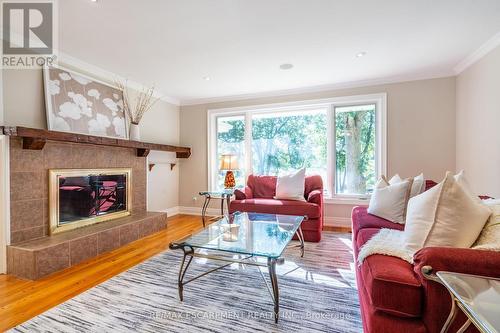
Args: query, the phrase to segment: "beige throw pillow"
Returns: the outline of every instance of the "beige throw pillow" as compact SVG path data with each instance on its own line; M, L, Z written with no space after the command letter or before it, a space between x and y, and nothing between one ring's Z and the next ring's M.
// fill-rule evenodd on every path
M411 191L412 179L407 179L392 185L388 183L383 175L378 181L371 196L371 197L368 209L368 213L385 219L395 223L404 224L405 222L406 209L409 197Z
M474 193L467 179L466 178L464 169L457 174L454 177L458 184L461 185L464 190L472 199L478 203L481 203L481 200L478 195Z
M500 200L496 199L489 199L482 202L491 209L492 213L489 219L483 229L480 235L472 248L477 249L487 250L500 251Z
M423 173L421 173L421 174L413 178L412 189L411 188L410 198L415 196L425 191L425 179ZM389 180L389 184L395 184L400 182L404 180L398 175L400 174L396 174Z
M492 211L485 206L478 203L468 194L448 171L444 180L434 187L410 200L408 206L405 230L405 249L415 252L422 248L434 246L447 247L460 247L467 248L471 247L479 235Z

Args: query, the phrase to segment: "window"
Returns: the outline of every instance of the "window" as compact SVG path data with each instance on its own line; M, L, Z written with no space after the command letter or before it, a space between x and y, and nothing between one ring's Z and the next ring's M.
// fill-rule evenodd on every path
M254 174L265 175L277 175L306 167L309 172L314 172L326 177L327 173L327 108L315 110L305 110L289 112L256 114L252 115L252 170Z
M364 195L372 191L377 178L376 167L376 150L375 129L376 104L370 104L368 105L334 107L335 119L335 194Z
M245 116L219 116L217 119L217 124L216 128L217 134L217 148L216 150L217 164L219 164L222 155L235 155L239 165L238 170L234 170L237 187L243 187L246 179L245 168ZM226 171L218 170L216 184L221 185L216 187L214 189L221 189L224 182Z
M323 178L326 197L341 200L365 198L370 194L377 179L381 174L385 174L385 136L385 94L335 98L311 102L282 104L262 107L210 110L208 116L209 168L209 181L210 189L222 189L225 172L219 170L220 156L230 154L237 157L239 168L235 172L237 187L244 187L247 174L275 175L287 173L306 167L308 174L319 174Z

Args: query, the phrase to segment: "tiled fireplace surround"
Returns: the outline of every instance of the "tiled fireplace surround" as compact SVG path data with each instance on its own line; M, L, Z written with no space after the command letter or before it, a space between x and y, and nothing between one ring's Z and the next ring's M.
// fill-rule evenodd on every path
M27 279L37 279L114 249L166 227L166 213L146 213L146 196L147 190L145 157L136 157L135 149L48 141L43 150L22 150L22 138L10 138L10 168L11 216L10 220L11 244L8 248L8 259L7 263L8 273ZM132 216L102 223L52 236L48 236L49 226L48 177L49 169L77 168L98 169L96 168L132 168Z

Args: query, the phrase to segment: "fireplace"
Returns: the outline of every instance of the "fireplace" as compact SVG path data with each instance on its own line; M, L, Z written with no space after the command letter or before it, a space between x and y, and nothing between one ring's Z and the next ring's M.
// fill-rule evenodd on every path
M131 207L131 169L124 169L51 169L49 178L50 234L54 234L65 231L130 215Z

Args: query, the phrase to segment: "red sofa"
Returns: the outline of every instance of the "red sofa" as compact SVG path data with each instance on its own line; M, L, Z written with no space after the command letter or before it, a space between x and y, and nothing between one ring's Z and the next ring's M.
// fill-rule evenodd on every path
M361 246L382 228L387 228L403 230L404 226L396 224L375 216L368 214L366 207L355 207L352 212L353 248L356 261L356 274L364 331L366 333L395 333L400 332L417 333L421 332L434 333L440 331L451 309L451 302L450 295L444 287L437 283L425 279L421 271L423 266L431 266L434 272L443 270L485 276L500 277L500 252L455 248L447 248L431 247L422 249L414 255L414 265L396 257L381 255L372 255L366 258L361 266L357 265L357 256ZM450 332L456 332L465 321L465 317L461 312L451 327ZM472 324L466 332L477 332ZM431 187L436 183L427 181L427 189Z
M305 241L318 242L321 240L321 234L323 227L323 187L322 178L317 175L306 177L304 197L306 201L280 200L275 200L277 176L263 176L249 175L244 192L237 189L235 195L236 199L230 202L230 214L238 211L288 215L306 215L308 219L302 223L302 228Z

